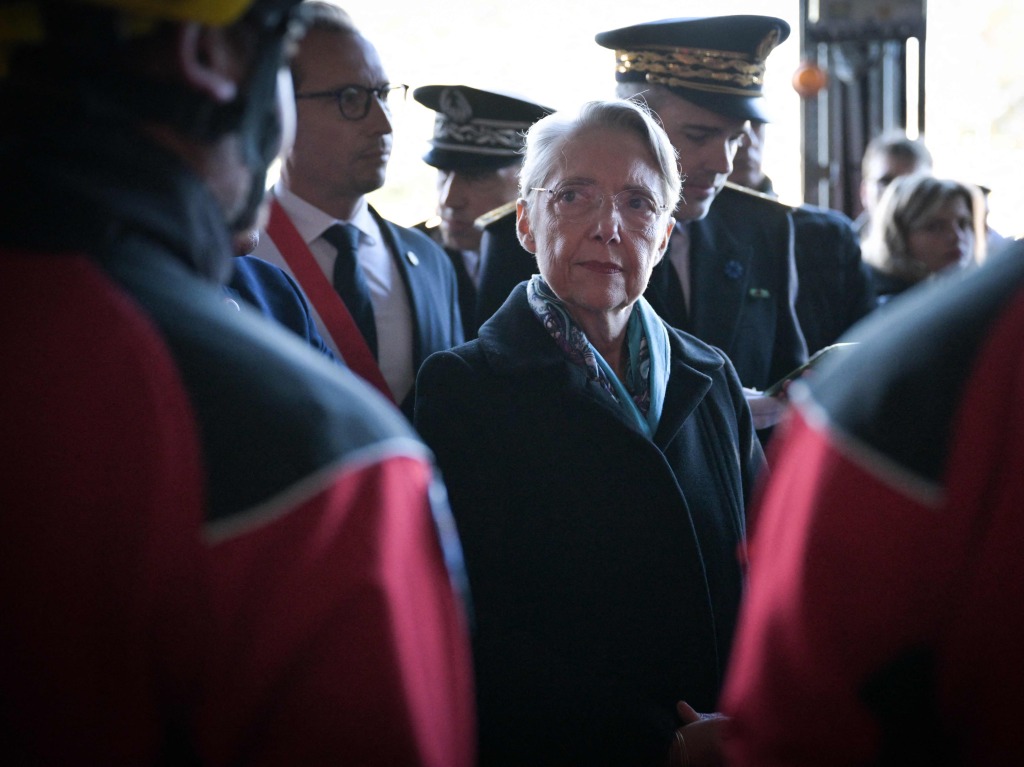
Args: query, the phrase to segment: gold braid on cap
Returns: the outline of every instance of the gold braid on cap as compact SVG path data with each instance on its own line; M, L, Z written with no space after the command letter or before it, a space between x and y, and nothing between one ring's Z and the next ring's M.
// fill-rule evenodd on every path
M641 51L616 50L617 68L618 73L637 72L643 74L647 82L672 87L683 87L717 93L746 96L760 90L766 68L764 59L736 52L666 46L661 46Z
M524 133L530 127L530 123L525 122L473 119L463 122L453 120L439 112L435 119L434 133L431 143L436 148L454 150L478 154L509 155L516 155L522 146Z

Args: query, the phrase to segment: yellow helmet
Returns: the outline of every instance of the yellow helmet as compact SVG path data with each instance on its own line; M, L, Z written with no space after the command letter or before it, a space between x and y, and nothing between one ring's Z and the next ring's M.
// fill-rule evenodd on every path
M129 22L122 29L128 35L143 34L151 29L156 22L165 21L179 22L192 21L212 26L224 26L239 20L246 11L261 0L70 0L75 3L103 7L121 11ZM5 74L7 57L14 48L20 45L41 43L45 36L42 10L49 0L15 0L0 3L0 78Z
M119 10L142 19L170 21L194 21L213 26L227 25L239 19L246 10L253 4L254 0L73 0L81 4L101 6ZM0 4L0 41L32 41L40 32L39 9L47 0L17 0Z
M12 2L0 6L0 46L6 46L18 43L31 43L41 41L43 36L43 27L35 2Z
M80 1L113 8L142 17L172 21L194 21L213 26L222 26L236 21L253 2L253 0L77 0Z

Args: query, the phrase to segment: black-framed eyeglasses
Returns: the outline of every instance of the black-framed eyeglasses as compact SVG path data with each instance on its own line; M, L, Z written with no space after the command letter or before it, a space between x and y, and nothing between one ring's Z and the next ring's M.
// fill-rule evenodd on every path
M627 189L614 194L605 193L594 184L586 183L568 183L555 188L531 188L531 191L547 193L556 217L569 221L579 222L588 220L598 212L606 199L610 200L612 205L617 212L624 228L637 231L646 230L654 225L660 216L668 210L668 206L661 203L652 191L640 188Z
M376 98L383 108L390 112L393 105L404 102L409 86L404 84L394 85L388 84L373 88L369 88L361 85L352 84L331 90L296 94L296 99L315 98L319 99L326 98L336 99L341 113L344 118L351 121L363 120L369 114L371 103L371 98Z

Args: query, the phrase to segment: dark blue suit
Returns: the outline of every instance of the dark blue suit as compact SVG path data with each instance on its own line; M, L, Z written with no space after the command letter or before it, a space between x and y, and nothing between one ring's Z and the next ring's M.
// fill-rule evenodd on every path
M793 209L795 233L795 255L799 284L795 310L810 354L837 341L842 334L875 307L876 299L869 269L862 259L860 244L849 218L837 211L803 204Z
M429 227L425 221L413 227L418 231L422 232L442 248L449 259L456 275L460 313L462 319L464 339L471 340L477 336L478 323L476 319L477 313L477 288L465 264L462 251L444 246L441 240L440 230L438 226Z
M230 279L224 287L225 292L234 299L241 299L303 338L308 344L333 360L338 361L318 330L306 297L299 286L287 272L272 264L253 256L240 256L233 260L234 270Z
M382 218L371 206L369 211L378 225L383 241L401 278L409 304L409 315L411 320L412 358L410 362L413 378L425 358L434 352L450 348L464 340L455 273L449 260L442 249L428 237L419 231L397 225ZM291 272L291 268L281 252L284 243L275 241L272 236L264 238L256 252L265 259ZM414 401L414 386L403 401L397 404L411 420ZM314 305L321 323L324 319L321 307Z
M396 261L410 300L413 323L413 364L415 372L430 354L461 344L464 340L456 277L452 264L442 248L429 237L416 229L400 226L384 219L371 206L370 210L379 225L388 247ZM407 416L412 417L415 391L415 386L400 406Z

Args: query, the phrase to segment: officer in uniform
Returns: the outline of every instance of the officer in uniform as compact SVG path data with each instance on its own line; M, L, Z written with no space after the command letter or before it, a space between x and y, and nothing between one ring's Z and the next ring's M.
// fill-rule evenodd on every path
M761 390L806 360L806 346L794 309L797 285L793 246L793 224L789 207L726 182L750 119L765 120L762 89L766 57L790 34L788 23L769 16L740 15L673 19L644 23L597 34L597 44L614 49L619 96L643 98L661 119L680 156L681 167L687 178L684 187L685 203L676 208L677 225L666 256L655 269L645 296L669 323L723 349L732 360L745 387Z
M416 226L443 246L451 260L457 276L460 308L466 340L473 339L482 320L478 318L477 303L481 272L481 232L476 223L480 216L496 209L504 211L514 210L521 156L522 136L532 123L554 110L515 95L460 85L428 85L417 88L413 93L415 100L436 113L430 148L422 159L437 170L438 210L434 218Z

